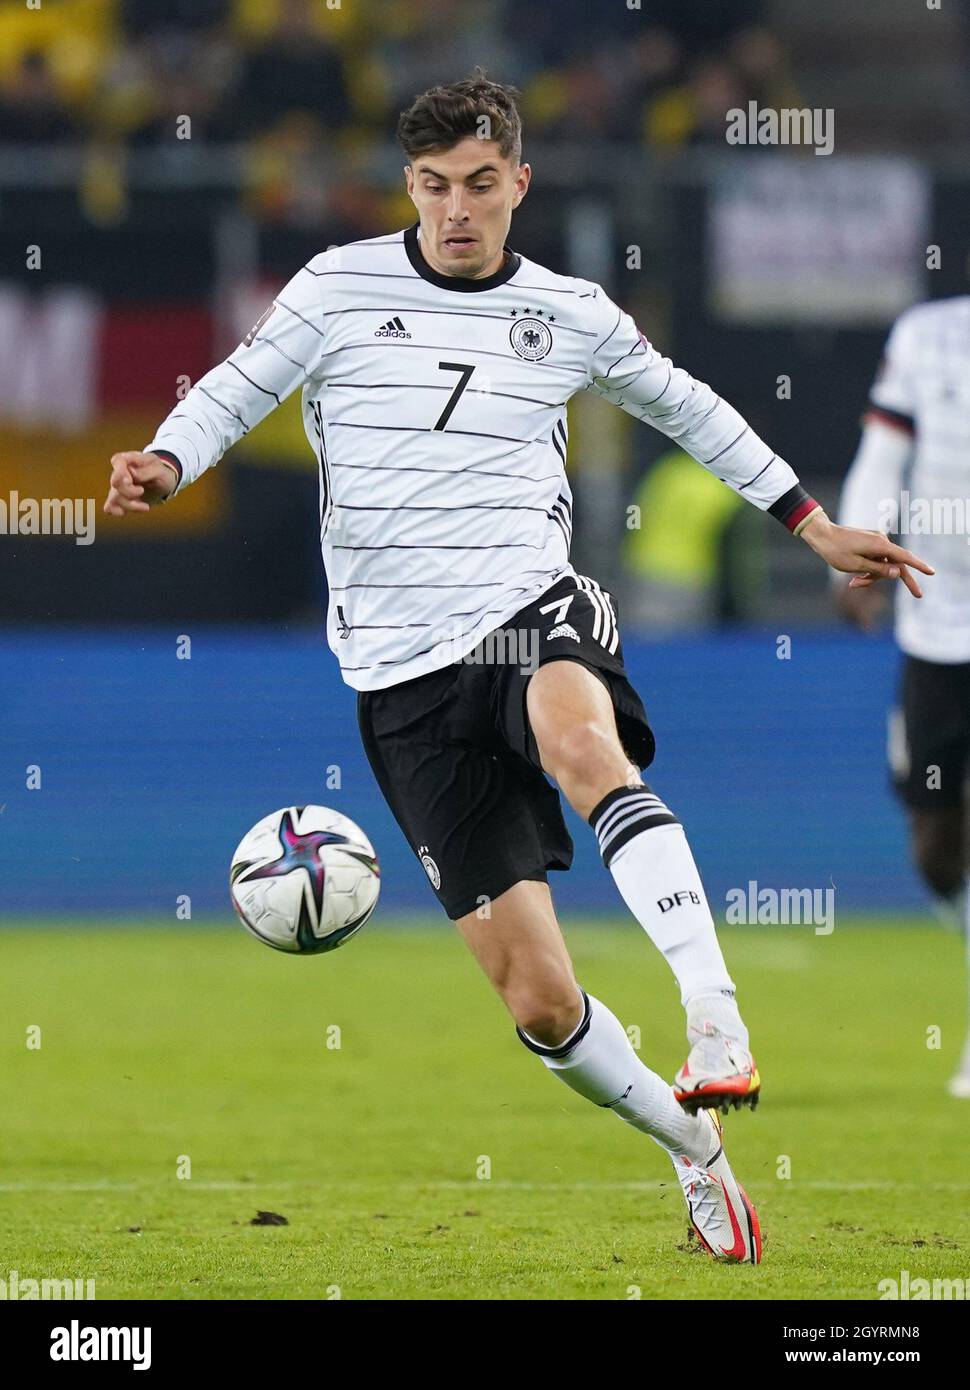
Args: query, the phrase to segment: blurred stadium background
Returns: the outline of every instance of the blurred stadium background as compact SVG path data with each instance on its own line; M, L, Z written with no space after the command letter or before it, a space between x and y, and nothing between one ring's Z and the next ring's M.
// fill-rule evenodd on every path
M364 824L383 856L386 906L434 911L426 883L384 807L358 746L353 699L325 645L314 460L302 433L296 394L172 507L120 523L100 514L110 453L148 441L180 388L227 354L297 266L326 246L399 228L413 220L392 135L397 113L423 87L466 75L475 64L520 88L533 185L509 240L524 255L602 283L664 351L731 400L831 509L857 442L858 423L889 324L909 303L964 291L967 248L970 4L947 3L939 12L902 0L846 7L840 0L597 0L87 0L5 0L0 7L0 498L90 498L98 530L88 546L69 536L0 536L0 827L4 910L34 914L174 913L181 894L199 911L227 912L226 863L239 836L278 804L320 801ZM654 719L660 752L651 778L685 820L717 912L730 885L836 887L838 908L899 910L926 903L907 859L902 818L888 787L883 746L898 662L889 634L862 639L837 628L823 566L771 521L743 508L653 432L598 400L574 401L568 466L578 505L574 563L618 594L630 670ZM835 109L835 153L728 146L725 111L747 105ZM562 909L616 910L587 829L575 823L577 870L555 888Z

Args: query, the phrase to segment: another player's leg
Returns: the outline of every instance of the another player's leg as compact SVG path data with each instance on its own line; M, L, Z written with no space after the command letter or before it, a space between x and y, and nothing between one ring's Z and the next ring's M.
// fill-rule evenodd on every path
M910 806L909 811L913 859L927 885L944 907L940 915L965 935L967 954L968 994L970 989L970 883L965 872L966 818L965 807L961 805L930 808ZM957 1070L948 1083L949 1094L957 1098L970 1100L970 1026Z
M964 788L970 771L970 664L948 665L907 657L903 667L899 707L890 717L888 751L894 786L908 812L912 860L934 898L938 917L949 926L966 935L970 970L970 892L968 886L968 819ZM970 1099L970 1035L969 1031L960 1063L948 1086L951 1096Z
M968 1030L958 1068L948 1083L948 1091L954 1098L970 1100L970 1024ZM968 1005L968 1017L970 1017L970 880L968 880L964 901L965 922L964 927L965 932Z
M678 981L687 1015L690 1053L674 1084L678 1100L688 1109L758 1103L760 1080L735 999L735 986L727 971L702 883L681 823L657 795L645 785L623 749L616 726L612 699L603 682L588 667L565 658L543 663L527 685L528 714L544 769L554 778L574 809L593 825L603 858L629 908L664 956Z
M929 807L910 805L909 810L911 852L914 863L935 899L941 920L963 932L967 908L967 893L964 863L966 829L963 806L947 805Z
M718 1118L706 1112L688 1114L675 1098L672 1088L638 1059L620 1022L604 1004L580 989L556 918L547 884L523 880L490 902L487 916L476 910L457 920L462 935L511 1014L522 1042L573 1090L601 1108L610 1109L631 1126L653 1138L671 1157L687 1202L692 1224L707 1251L721 1261L759 1263L761 1251L760 1231L754 1208L734 1177L724 1155Z

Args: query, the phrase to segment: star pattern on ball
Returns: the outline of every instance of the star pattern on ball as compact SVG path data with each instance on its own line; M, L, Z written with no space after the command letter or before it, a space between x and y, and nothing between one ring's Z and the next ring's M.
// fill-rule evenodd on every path
M323 911L326 870L320 850L329 845L350 843L346 835L332 831L315 831L299 832L294 825L290 812L286 811L282 816L279 829L279 840L283 852L280 858L245 874L246 881L262 878L282 877L299 868L306 868L310 882L310 888L318 913L322 915Z

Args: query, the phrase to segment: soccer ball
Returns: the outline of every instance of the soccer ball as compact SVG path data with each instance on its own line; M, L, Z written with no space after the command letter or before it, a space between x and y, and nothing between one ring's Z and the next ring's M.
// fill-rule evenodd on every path
M248 930L267 945L289 953L312 954L329 951L343 944L365 924L376 906L380 887L378 859L370 842L357 825L347 817L322 807L312 805L285 808L263 818L245 835L234 853L230 870L230 892L237 915Z

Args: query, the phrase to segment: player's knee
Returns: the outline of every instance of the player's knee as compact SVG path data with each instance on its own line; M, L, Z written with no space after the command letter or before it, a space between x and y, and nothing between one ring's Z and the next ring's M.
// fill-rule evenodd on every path
M567 793L570 785L602 780L602 775L616 760L616 737L595 720L573 723L555 737L546 751L546 768Z
M548 1047L554 1047L568 1038L582 1018L583 1010L582 998L574 981L559 988L533 989L507 1001L517 1026L534 1041Z

